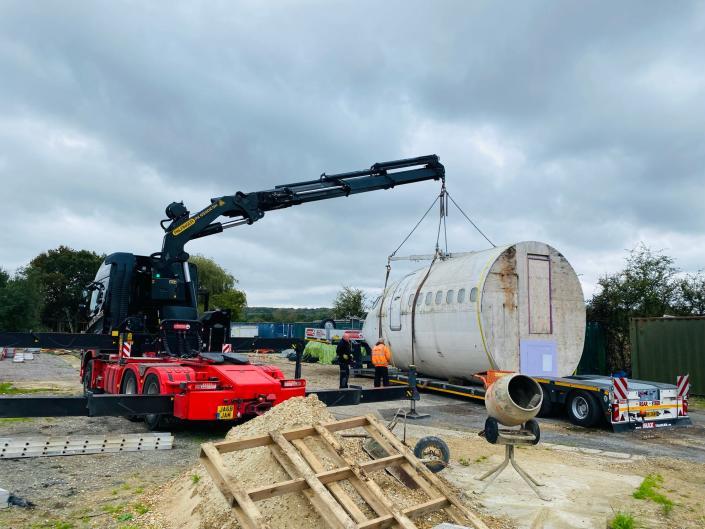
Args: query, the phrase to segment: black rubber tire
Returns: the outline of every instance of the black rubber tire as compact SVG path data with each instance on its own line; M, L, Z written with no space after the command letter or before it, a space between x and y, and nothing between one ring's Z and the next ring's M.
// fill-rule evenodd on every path
M488 442L492 444L496 444L499 436L499 424L497 420L492 417L488 417L485 422L484 436Z
M554 410L554 406L550 399L547 391L542 388L543 392L543 398L541 406L537 416L541 418L546 418L552 416Z
M425 466L433 473L439 472L448 466L450 459L450 450L447 444L440 438L433 436L426 436L418 441L414 448L414 454L417 458L422 459L427 458L427 451L431 450L437 459L432 461L424 462Z
M126 370L123 376L120 393L123 394L138 394L138 386L137 379L133 371L130 370ZM135 415L131 415L129 416L125 416L125 418L132 422L139 422L143 420L143 417Z
M160 386L158 378L155 374L151 374L146 377L141 394L160 394ZM144 421L148 428L153 431L164 427L166 423L166 419L164 415L152 414L144 415Z
M335 329L336 327L335 321L332 319L328 318L321 321L321 325L320 323L322 329L325 329L327 324L330 323L332 329Z
M575 425L585 427L593 427L599 422L601 414L599 403L591 393L581 390L576 390L570 393L566 401L566 412L570 421Z
M84 395L88 396L87 395L92 392L90 384L92 378L93 366L93 360L89 360L86 364L84 368L84 373L82 383L83 383Z
M540 427L538 421L531 419L524 424L524 429L528 430L535 436L535 440L532 442L532 446L538 444L540 440Z

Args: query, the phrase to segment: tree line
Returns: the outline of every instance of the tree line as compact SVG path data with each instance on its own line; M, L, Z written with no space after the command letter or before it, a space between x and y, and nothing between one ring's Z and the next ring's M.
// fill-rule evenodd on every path
M695 273L683 274L675 264L675 260L660 251L654 251L642 244L629 252L626 258L624 268L617 272L600 277L598 281L599 290L587 303L587 320L601 323L607 333L607 364L611 371L624 369L628 370L631 366L631 354L629 330L630 319L636 317L652 317L705 315L705 275L702 270Z

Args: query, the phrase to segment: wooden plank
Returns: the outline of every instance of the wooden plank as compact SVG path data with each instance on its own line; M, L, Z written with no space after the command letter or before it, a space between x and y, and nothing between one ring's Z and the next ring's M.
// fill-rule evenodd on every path
M313 427L305 427L303 428L299 428L288 430L281 431L287 441L292 441L296 439L300 439L311 436L318 435Z
M308 488L308 485L303 478L296 478L290 480L248 490L246 492L253 501L258 501L285 494L302 491L303 489Z
M384 529L392 526L395 522L394 516L391 514L387 514L367 521L358 525L358 529Z
M201 444L201 449L200 460L225 498L232 507L238 520L244 529L270 529L270 526L263 519L254 503L241 488L234 484L234 481L223 464L222 458L216 448L210 443Z
M351 429L364 426L368 424L368 419L363 416L355 417L338 421L331 422L323 424L327 431L334 432Z
M299 439L292 442L299 451L303 457L320 479L321 474L339 477L344 480L353 475L352 470L348 467L333 470L332 472L324 472L324 466L311 450L307 446L304 441ZM328 484L328 488L333 496L338 500L341 505L357 523L363 522L368 519L365 515L357 506L349 495L345 491L337 479L331 479Z
M262 436L257 436L238 440L224 441L213 443L213 445L221 454L258 447L270 445L272 442L270 435L264 435Z
M325 486L321 483L296 449L289 441L285 439L282 433L277 431L269 433L276 444L289 459L300 474L307 482L312 491L322 500L325 507L318 512L329 526L333 520L339 522L347 529L356 529L356 524L347 514Z
M349 471L348 481L363 499L372 509L378 516L386 515L390 514L389 510L380 501L370 490L352 471L349 467L344 466L346 463L335 450L335 449L326 442L322 442L323 447L324 447L336 464L341 465L341 468L348 469Z
M444 509L450 505L450 501L445 497L439 497L420 504L418 504L403 510L404 513L411 518L415 518L431 512L433 512Z
M270 448L272 454L286 472L292 478L301 477L291 461L289 460L278 446L273 444ZM318 513L327 508L322 499L315 494L310 488L306 488L302 492L309 500ZM347 529L337 519L329 520L331 529Z
M389 444L405 457L408 463L424 478L438 490L441 494L445 496L456 509L461 512L476 529L488 529L486 525L479 517L466 508L449 488L419 460L414 456L412 451L390 432L377 418L372 415L367 416L369 424L373 426Z
M359 464L360 468L366 472L372 472L386 468L399 465L405 462L405 458L400 454L394 454L389 456L382 458L377 459L367 462Z
M417 484L419 488L425 492L430 499L444 497L436 490L424 479L415 472L412 466L405 460L399 467ZM374 426L369 425L365 427L365 429L373 440L374 440L388 453L386 454L398 453L377 430ZM459 523L465 523L460 519L455 519L453 520Z
M352 470L348 467L343 467L335 469L328 471L324 471L316 474L316 476L323 484L327 484L348 479L353 476ZM322 465L315 468L304 454L304 457L314 470L314 471L318 468L322 468Z
M355 475L370 491L386 508L392 515L399 526L404 529L417 529L415 525L410 519L394 506L390 500L385 495L379 486L371 479L367 475L360 467L344 455L344 448L332 434L323 425L316 425L316 428L321 438L330 445L330 446L352 469Z

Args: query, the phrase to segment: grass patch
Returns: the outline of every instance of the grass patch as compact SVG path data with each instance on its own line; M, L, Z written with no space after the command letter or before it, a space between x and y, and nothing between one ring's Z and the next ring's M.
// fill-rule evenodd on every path
M655 474L649 474L644 479L638 488L634 491L633 496L636 499L645 500L649 500L661 505L664 514L668 515L672 510L674 506L674 502L659 492L658 491L661 487L663 480L662 476Z
M135 487L134 493L138 494L142 494L144 491L144 487L140 486L139 485L136 489Z
M705 396L692 396L692 395L688 397L688 403L689 409L701 410L705 410Z
M197 484L200 480L201 479L200 475L194 474L191 475L191 480L193 484Z
M60 520L50 521L32 525L30 529L74 529L75 527L73 523Z
M120 513L123 509L124 506L121 504L107 504L102 507L103 512L114 515Z
M475 458L475 463L479 463L484 461L487 460L487 456L481 456L476 459Z
M33 418L22 417L18 417L16 418L1 418L0 420L0 424L14 423L31 421L32 419Z
M123 513L117 516L116 515L116 520L120 522L122 522L129 521L133 519L133 515L130 513Z
M20 388L16 387L11 383L5 382L0 384L0 395L8 395L25 394L45 392L51 392L56 390L49 388Z
M134 505L134 509L139 515L143 515L149 511L149 507L142 503L138 503Z
M634 516L628 513L618 512L614 517L609 523L609 529L636 529L636 522Z
M470 462L464 457L460 457L458 461L460 465L465 466L469 466Z

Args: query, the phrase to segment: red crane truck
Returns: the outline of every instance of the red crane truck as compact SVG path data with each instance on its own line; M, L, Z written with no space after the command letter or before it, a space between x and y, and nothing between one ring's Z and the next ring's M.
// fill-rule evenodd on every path
M29 347L70 347L82 349L81 375L86 397L56 397L0 398L0 417L76 415L123 415L133 419L143 419L154 430L174 418L192 421L207 420L234 420L260 414L286 399L306 394L306 381L299 377L287 379L277 367L251 364L245 356L232 351L229 311L215 309L198 315L198 271L183 248L190 240L220 233L226 228L257 222L266 212L301 204L430 180L444 180L444 168L436 155L374 164L367 170L323 176L314 180L283 185L264 191L234 194L211 199L210 205L192 215L182 202L171 202L161 223L165 233L161 250L148 256L120 253L108 255L86 291L85 311L89 321L86 331L80 334L0 332L0 346ZM317 392L322 399L330 404L402 398L405 393L389 389L381 392L375 390L325 391Z

